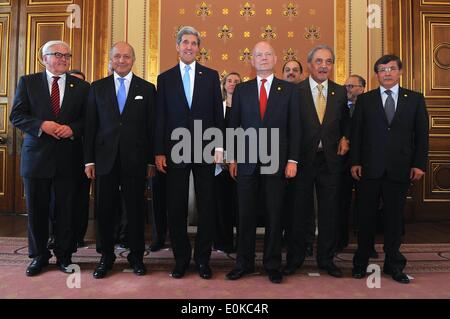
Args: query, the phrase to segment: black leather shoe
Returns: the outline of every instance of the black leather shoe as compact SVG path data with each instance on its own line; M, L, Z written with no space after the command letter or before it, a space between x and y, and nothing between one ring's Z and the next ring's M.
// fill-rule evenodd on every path
M176 265L175 267L170 274L171 277L176 279L180 279L180 278L184 277L186 270L187 267L181 266Z
M241 269L235 268L226 275L226 278L229 280L237 280L244 276L245 275L253 273L253 271L249 271Z
M305 249L305 256L310 257L314 256L313 255L313 244L311 243L307 243Z
M329 275L337 278L341 278L343 275L342 271L333 263L331 263L323 267L318 267L321 269L325 270Z
M155 252L161 250L163 248L164 244L165 243L154 243L156 244L151 244L149 248L149 249L151 252Z
M30 264L27 268L26 273L27 276L34 276L40 273L45 266L48 266L49 262L48 261L49 258L45 258L45 257L40 256L35 258L34 258Z
M282 277L283 277L282 273L278 270L268 270L265 272L267 272L269 279L272 283L274 283L278 284L282 282Z
M407 275L401 271L392 271L388 269L384 269L383 272L388 275L391 275L392 279L400 283L407 284L411 283Z
M74 270L69 268L69 267L72 263L72 262L69 257L69 259L65 258L60 258L62 259L57 259L56 264L59 270L65 273L73 273L74 271Z
M289 276L295 274L295 273L299 267L295 265L293 265L287 264L283 269L282 274L283 272L283 275Z
M208 279L212 278L212 271L208 264L200 264L197 266L197 270L199 275L202 279Z
M361 279L365 277L366 277L367 273L365 269L361 267L354 267L352 270L352 277L356 279Z
M134 273L138 276L142 276L146 274L146 268L143 262L144 261L138 260L140 261L134 261L131 263L130 261L130 265L132 268Z
M102 256L100 262L96 268L93 273L93 277L97 279L100 279L105 277L108 271L112 269L115 260L115 256L111 258L107 258L106 256Z

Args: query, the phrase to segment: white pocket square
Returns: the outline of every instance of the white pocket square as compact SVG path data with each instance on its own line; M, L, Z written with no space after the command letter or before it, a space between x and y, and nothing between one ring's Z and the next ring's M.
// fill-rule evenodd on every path
M139 95L135 97L135 100L142 100L143 98L143 97Z

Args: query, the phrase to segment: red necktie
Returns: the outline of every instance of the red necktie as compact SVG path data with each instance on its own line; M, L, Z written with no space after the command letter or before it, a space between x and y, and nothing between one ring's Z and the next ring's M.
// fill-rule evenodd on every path
M267 80L268 79L263 79L261 80L260 95L260 115L262 120L264 119L265 111L266 113L267 99L267 95L265 87L265 83Z
M60 93L59 89L58 80L61 78L57 76L53 76L53 81L51 91L51 100L52 110L56 117L58 117L60 110Z

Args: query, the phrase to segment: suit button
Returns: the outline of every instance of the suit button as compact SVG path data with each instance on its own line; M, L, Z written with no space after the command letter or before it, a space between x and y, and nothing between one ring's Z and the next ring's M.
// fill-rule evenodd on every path
M119 126L122 126L122 122L121 123L120 121Z

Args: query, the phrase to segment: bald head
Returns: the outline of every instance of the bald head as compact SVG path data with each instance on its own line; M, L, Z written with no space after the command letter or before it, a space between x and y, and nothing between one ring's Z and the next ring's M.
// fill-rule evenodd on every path
M266 41L262 41L257 43L253 49L253 58L251 62L256 71L257 75L264 77L270 76L274 72L274 68L277 60L273 47Z

